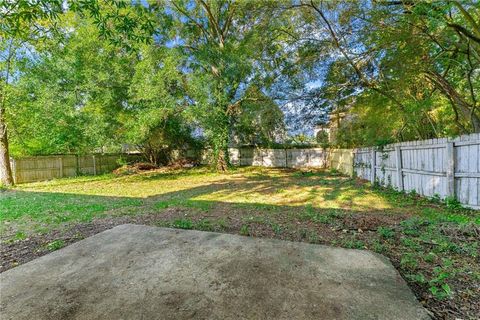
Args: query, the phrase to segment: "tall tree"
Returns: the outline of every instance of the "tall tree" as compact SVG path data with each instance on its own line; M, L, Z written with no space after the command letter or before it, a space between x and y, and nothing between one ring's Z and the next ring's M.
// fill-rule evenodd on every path
M13 185L14 182L10 162L8 132L5 115L5 110L7 99L7 92L9 84L12 66L13 57L15 50L13 40L11 40L5 43L8 43L6 48L0 48L6 56L4 60L4 65L2 75L2 82L0 90L0 155L0 184L8 186Z
M5 116L5 105L8 100L7 95L12 64L12 60L16 58L15 50L17 41L20 47L28 45L34 48L42 43L43 39L50 38L57 30L57 22L59 15L69 9L82 14L86 14L92 17L98 27L99 35L111 42L131 49L133 44L140 42L150 42L153 31L153 25L146 12L145 7L139 4L127 6L126 2L113 0L101 2L96 0L76 1L48 0L38 0L34 1L24 0L0 2L0 39L2 43L10 43L9 48L5 50L7 53L3 62L3 68L1 76L0 129L0 182L5 185L12 185L13 181L10 163L7 122Z
M42 40L42 45L37 47L26 56L17 68L18 79L12 85L15 89L10 95L10 100L6 108L7 122L10 128L10 146L14 156L28 155L91 152L95 150L108 150L108 147L120 144L122 120L129 97L128 91L137 59L136 55L126 51L100 39L97 35L97 28L90 19L81 17L71 12L60 15L57 24L59 30L52 38Z
M188 75L187 93L192 104L192 108L213 150L214 164L219 170L225 170L229 164L228 148L232 127L235 108L243 101L250 98L244 94L250 84L254 83L260 88L264 88L270 83L266 79L273 75L271 53L280 50L275 24L280 24L282 12L274 2L245 2L196 0L198 1L175 1L167 3L169 14L173 22L172 34L168 41L172 41L181 49L184 56L184 68Z

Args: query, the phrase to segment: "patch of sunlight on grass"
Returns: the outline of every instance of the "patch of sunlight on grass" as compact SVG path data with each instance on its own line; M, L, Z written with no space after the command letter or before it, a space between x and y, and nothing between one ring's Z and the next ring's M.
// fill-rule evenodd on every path
M356 188L348 187L343 187L332 191L327 195L327 199L333 198L330 200L326 200L326 201L331 207L361 211L378 210L391 209L392 205L383 197L380 195L360 189Z
M152 173L118 177L111 175L106 175L94 177L84 177L61 179L44 182L25 184L16 187L16 190L27 191L90 195L141 198L186 190L207 185L219 181L228 176L215 173L211 174L197 170L193 170L182 175L186 171L178 172L178 177L171 179L176 174L160 174Z
M393 207L386 200L379 196L372 194L364 194L364 195L357 197L352 198L351 208L355 210L362 211L369 211L373 209L378 210L390 209Z
M315 189L315 193L313 196L316 199L323 199L322 195L327 192L328 188L319 186L314 188L294 186L287 187L286 185L282 187L282 192L278 192L276 187L273 187L266 184L260 184L253 186L245 186L241 188L224 189L194 197L195 200L216 201L231 203L247 203L251 204L256 203L264 203L269 205L288 206L299 206L304 205L312 200L312 189Z

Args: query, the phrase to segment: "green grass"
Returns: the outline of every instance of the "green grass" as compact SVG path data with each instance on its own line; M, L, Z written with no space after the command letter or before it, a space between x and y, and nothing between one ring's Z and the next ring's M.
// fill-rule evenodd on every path
M118 177L111 175L72 178L20 185L14 189L5 191L0 194L0 223L1 231L8 233L12 231L29 234L35 231L54 229L63 224L69 223L88 222L95 218L104 216L158 212L168 208L186 208L201 212L209 212L219 203L227 203L237 208L263 212L274 211L281 207L290 207L308 205L312 207L327 207L363 210L389 208L389 203L372 191L363 191L357 194L350 184L334 185L345 177L332 179L323 172L309 172L303 175L297 171L289 172L280 170L243 168L235 170L229 174L214 173L202 168L198 169ZM341 194L349 195L342 198Z
M250 167L235 169L228 173L216 173L204 168L155 172L119 177L112 175L73 178L20 185L12 189L0 191L0 229L3 242L23 241L32 236L100 219L115 219L122 216L154 216L152 224L167 227L238 233L245 236L263 236L298 241L336 245L356 249L370 249L388 256L408 281L421 290L423 299L454 299L459 296L457 287L463 287L462 299L469 301L480 298L473 284L480 282L479 243L480 214L464 209L451 199L445 204L438 199L421 198L414 194L405 194L389 189L373 188L368 184L333 173L317 170L302 171ZM66 244L60 239L46 244L48 250L57 250Z
M4 231L7 224L18 224L16 232L28 233L30 229L37 230L42 227L50 229L67 222L89 222L95 217L101 216L106 212L116 209L141 206L143 200L126 198L115 199L103 197L84 195L76 195L52 192L25 192L21 189L17 189L0 194L0 230Z

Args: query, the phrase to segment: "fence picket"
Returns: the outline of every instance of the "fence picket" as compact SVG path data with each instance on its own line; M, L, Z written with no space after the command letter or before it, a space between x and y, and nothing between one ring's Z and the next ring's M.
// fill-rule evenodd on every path
M402 182L404 191L414 191L425 196L432 196L437 195L443 198L450 196L456 197L462 204L480 210L480 140L478 134L463 135L453 140L445 138L404 142L385 146L383 150L395 149L396 157L396 185L400 190ZM354 153L353 160L355 164L354 174L363 179L372 181L372 172L362 169L373 163L371 157L365 157L359 153ZM388 170L385 175L382 173L381 179L377 179L383 186L388 186ZM381 160L382 165L387 171L390 166L395 167L388 161ZM402 164L400 171L398 167L399 160Z

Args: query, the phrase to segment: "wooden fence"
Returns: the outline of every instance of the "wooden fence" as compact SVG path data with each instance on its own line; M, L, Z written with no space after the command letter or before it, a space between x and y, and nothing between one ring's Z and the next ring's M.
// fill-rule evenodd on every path
M15 159L11 159L12 170L15 183L20 183L47 180L64 177L71 177L79 175L95 175L110 172L119 166L118 161L121 157L128 161L132 161L140 159L138 155L120 154L96 154L92 155L81 155L83 156L71 155L38 156Z
M294 168L307 167L326 167L327 163L327 151L319 148L301 149L263 149L241 148L236 150L231 148L230 153L230 158L232 159L232 163L241 165L242 166L251 166L280 167Z
M389 186L402 191L414 191L419 194L430 197L437 196L441 198L454 197L462 204L480 210L480 134L471 134L452 139L445 138L392 144L381 148L338 149L326 150L318 148L302 149L275 149L233 148L229 149L231 162L235 165L296 168L305 167L326 167L335 169L349 175L359 177L384 186ZM117 160L121 157L129 157L128 161L132 161L134 156L138 161L139 155L90 155L86 156L64 155L26 158L13 160L12 165L16 183L45 180L82 174L97 174L109 172L118 167ZM207 163L210 153L189 150L179 152L178 157L200 158L202 163Z
M246 166L282 167L292 168L311 167L327 167L328 157L328 151L320 148L294 149L271 149L249 148L229 148L229 155L230 161L233 165ZM200 156L200 162L203 164L208 164L211 157L211 150L204 150ZM187 150L183 156L195 158L195 151Z
M437 196L443 199L448 197L455 198L464 205L480 210L480 134L470 134L453 139L443 138L399 143L388 145L380 149L376 148L362 148L353 150L354 160L354 172L356 176L384 186L390 186L401 191L413 191L421 195L430 197Z
M328 155L327 168L334 169L350 176L353 176L353 150L349 149L329 149Z

